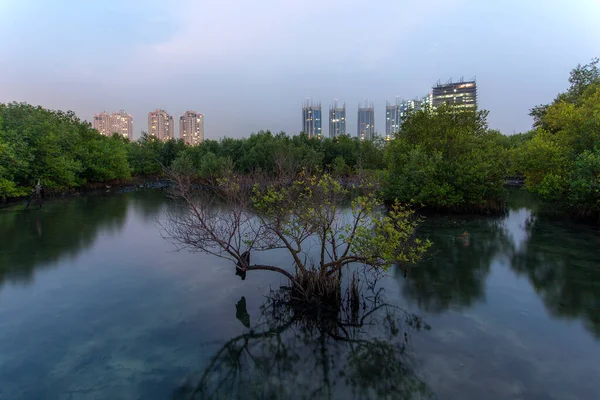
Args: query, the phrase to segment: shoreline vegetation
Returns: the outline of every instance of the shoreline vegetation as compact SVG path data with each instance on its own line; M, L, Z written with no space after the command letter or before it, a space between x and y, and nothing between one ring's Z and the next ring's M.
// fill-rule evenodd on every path
M296 136L262 131L242 139L207 140L196 146L187 146L180 140L161 141L144 133L140 139L132 142L115 134L111 137L101 135L72 112L54 111L22 103L0 104L0 203L12 203L28 198L39 179L48 197L111 189L156 185L167 180L167 170L184 170L197 182L210 181L235 175L258 176L275 181L283 176L296 176L301 173L316 175L327 174L340 182L359 180L366 176L377 181L383 202L390 204L396 202L424 210L455 213L496 213L505 210L506 187L523 182L527 189L566 214L600 224L600 121L597 116L600 108L600 77L597 58L590 63L573 69L569 79L570 87L550 104L533 107L530 114L534 119L534 129L529 132L508 136L487 126L487 110L467 110L446 106L409 113L392 140L387 142L381 138L366 141L346 136L318 139L302 134Z

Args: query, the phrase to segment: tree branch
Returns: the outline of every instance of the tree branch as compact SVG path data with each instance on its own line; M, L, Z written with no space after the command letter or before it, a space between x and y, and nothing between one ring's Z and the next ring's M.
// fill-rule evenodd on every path
M264 270L277 272L282 274L286 276L292 282L294 281L294 277L287 271L281 268L273 266L263 265L253 265L247 267L246 270Z

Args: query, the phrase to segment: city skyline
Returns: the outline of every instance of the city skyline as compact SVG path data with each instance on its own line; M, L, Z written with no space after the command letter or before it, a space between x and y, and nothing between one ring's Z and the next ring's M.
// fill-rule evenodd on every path
M173 116L163 109L157 109L148 113L148 121L147 130L142 129L141 133L156 137L160 140L181 139L188 144L195 145L204 141L204 114L193 111L187 111L180 116L179 121L179 131L177 136L175 133L175 125ZM115 133L119 133L131 140L136 140L140 138L133 137L133 120L132 116L122 109L117 112L109 113L105 111L93 115L91 126L101 134L110 136Z
M451 77L446 83L441 83L439 79L426 96L406 100L397 95L395 105L386 100L385 113L385 132L382 137L389 141L393 135L399 128L402 120L409 111L416 110L427 104L436 107L445 102L460 107L477 107L477 85L475 79L466 81L461 77L457 82L453 82ZM375 128L374 102L365 103L365 108L361 108L360 103L357 111L357 130L355 134L347 130L346 103L339 107L336 98L329 107L328 118L328 136L332 138L341 135L357 136L363 139L368 138L372 139L377 135L382 135ZM285 132L292 135L303 132L311 136L324 137L321 101L317 102L307 97L302 106L302 129L297 132ZM157 109L148 113L148 127L145 132L162 140L167 140L175 138L173 117L163 109ZM201 119L201 138L198 142L197 137L193 139L186 134L183 121L186 114L195 112L187 111L180 119L179 139L185 140L187 144L198 143L204 140L204 115L197 113ZM100 133L105 134L105 123L96 121L100 114L94 114L93 125ZM130 127L127 137L133 138ZM249 135L256 132L248 132Z
M298 133L298 101L307 97L323 100L327 106L335 97L346 103L347 132L355 130L356 104L366 98L375 100L375 127L383 135L385 131L385 101L425 94L438 78L477 76L479 108L489 110L489 127L510 134L531 129L530 108L549 102L568 87L568 74L578 63L585 64L598 54L600 1L578 0L571 2L483 2L475 0L428 0L417 2L384 0L373 8L354 0L310 0L301 3L264 0L251 4L238 0L227 3L184 0L175 8L170 2L132 0L127 2L105 0L100 8L96 2L69 2L69 7L40 7L35 1L0 1L0 36L16 39L0 41L0 50L6 57L0 63L0 102L24 102L53 109L71 110L89 120L97 111L123 108L134 117L134 139L145 127L148 112L160 107L176 117L192 107L206 115L205 138L242 137L262 129ZM332 11L340 16L333 25L330 20ZM359 20L368 33L355 29Z
M477 106L477 88L475 80L465 82L462 78L457 82L449 81L443 84L439 81L432 87L432 91L420 99L404 100L397 96L395 105L386 100L385 113L385 132L383 136L386 140L390 140L399 127L402 120L410 110L418 110L427 103L435 107L444 102L469 108ZM328 118L328 137L333 138L340 135L358 136L362 139L372 140L379 133L375 128L375 120L374 103L365 101L363 108L359 103L357 114L357 130L355 134L347 131L346 102L340 108L336 98L329 107ZM118 117L117 112L110 115L105 112L93 115L93 127L103 134L119 132L133 141L132 117L121 110ZM315 102L308 97L303 103L302 110L302 129L298 132L285 132L292 135L303 132L312 137L324 137L321 102ZM193 111L187 111L180 117L179 132L179 139L183 140L188 144L194 145L200 143L204 140L204 115ZM167 140L177 138L174 132L174 125L173 117L166 111L162 109L157 109L148 113L148 123L146 133L161 140Z

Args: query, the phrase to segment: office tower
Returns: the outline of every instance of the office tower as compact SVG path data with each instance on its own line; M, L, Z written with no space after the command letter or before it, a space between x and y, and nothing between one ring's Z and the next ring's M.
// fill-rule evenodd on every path
M330 106L329 113L329 137L332 138L342 135L346 135L346 109L345 102L341 108L338 107L337 100Z
M93 128L103 135L110 136L117 133L130 140L133 140L133 124L132 126L133 119L131 115L127 114L123 109L118 112L114 112L111 114L104 112L94 115Z
M196 145L201 143L204 139L204 115L193 111L188 111L183 114L180 118L180 137L186 144L191 145Z
M322 138L322 118L321 103L314 103L308 99L303 103L302 114L302 131L310 137Z
M163 110L158 109L148 114L148 134L157 138L163 141L174 139L174 126L173 117Z
M475 109L477 106L477 90L475 80L464 82L462 78L459 82L454 83L450 80L448 83L444 84L437 83L432 89L432 106L435 108L445 103L452 105L458 108L467 109Z
M396 104L392 105L390 102L386 102L386 119L385 136L385 140L389 140L393 138L395 133L398 132L401 124L400 107L400 103L398 97L396 100Z
M93 124L93 128L97 130L101 134L107 136L111 134L110 129L110 115L106 112L102 112L94 115Z
M374 127L374 108L373 103L368 103L365 101L364 107L359 106L358 110L357 129L357 134L360 139L365 140L373 140L375 132Z

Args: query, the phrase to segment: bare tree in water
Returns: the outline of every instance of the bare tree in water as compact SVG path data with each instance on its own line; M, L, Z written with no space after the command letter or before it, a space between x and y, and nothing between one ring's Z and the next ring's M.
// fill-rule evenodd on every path
M280 177L276 181L263 176L240 176L229 174L206 185L198 185L192 173L172 170L169 174L173 184L170 194L181 206L168 213L163 223L164 236L176 244L178 248L202 252L230 260L236 267L236 273L244 278L248 271L263 270L277 272L289 279L298 297L339 304L340 298L339 284L342 271L352 264L360 264L375 272L386 271L393 264L407 265L418 262L431 244L416 237L416 231L421 221L410 210L397 203L386 209L377 195L377 186L371 182L361 181L354 189L355 195L352 200L348 189L330 175L311 175L302 173L293 177ZM275 249L287 249L292 265L276 265L252 264L250 254Z

